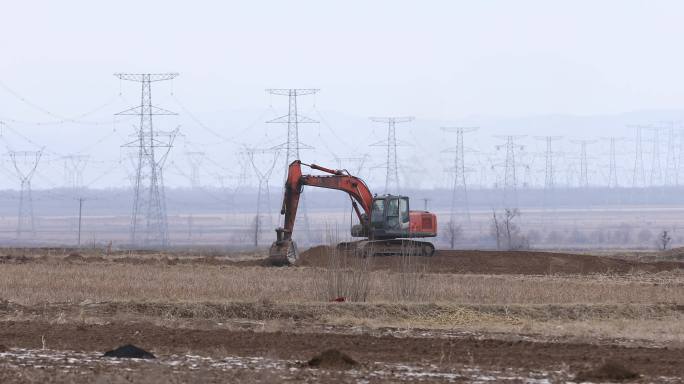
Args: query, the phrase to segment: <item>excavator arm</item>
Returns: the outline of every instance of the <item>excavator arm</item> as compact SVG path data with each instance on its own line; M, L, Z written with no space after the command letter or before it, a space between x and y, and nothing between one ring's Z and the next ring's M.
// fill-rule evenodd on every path
M281 213L284 217L284 223L282 228L276 228L277 240L273 244L270 251L271 262L275 264L289 264L296 256L296 248L292 240L292 236L299 202L303 187L308 186L345 191L351 198L353 207L365 232L368 231L373 198L372 194L364 181L341 170L335 170L313 164L306 164L296 159L289 165ZM309 168L327 173L327 175L314 175L302 174L301 165L309 166Z

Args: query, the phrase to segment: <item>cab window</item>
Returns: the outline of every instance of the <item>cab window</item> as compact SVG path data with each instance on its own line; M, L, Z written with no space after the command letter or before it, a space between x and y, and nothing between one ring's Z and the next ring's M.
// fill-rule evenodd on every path
M399 207L401 219L401 223L405 223L409 222L409 213L408 200L407 198L403 198L399 200Z
M390 217L399 217L400 212L399 199L390 199L389 202L387 216Z
M383 223L384 221L385 201L382 199L378 199L373 202L373 203L371 215L371 222L374 223Z

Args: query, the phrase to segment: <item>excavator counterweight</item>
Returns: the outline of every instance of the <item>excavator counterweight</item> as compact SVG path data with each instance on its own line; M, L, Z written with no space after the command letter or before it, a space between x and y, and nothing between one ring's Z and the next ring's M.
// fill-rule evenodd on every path
M435 251L432 243L412 239L417 238L435 237L437 233L437 223L435 214L425 211L409 211L409 198L405 196L387 195L378 196L372 194L363 180L343 170L336 170L313 164L305 164L297 160L289 165L281 213L284 217L283 227L276 229L277 237L270 249L269 258L272 265L290 265L297 259L297 247L292 238L299 200L304 186L341 190L349 194L359 223L351 228L351 237L360 237L366 239L338 244L338 248L366 257L377 255L418 255L431 256ZM326 173L322 175L314 175L302 174L301 165Z

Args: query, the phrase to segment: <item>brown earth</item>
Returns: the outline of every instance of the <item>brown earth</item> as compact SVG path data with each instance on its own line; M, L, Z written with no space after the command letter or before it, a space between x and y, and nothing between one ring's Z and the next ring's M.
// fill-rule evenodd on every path
M420 265L426 272L441 273L474 274L514 274L533 275L556 274L599 274L611 273L622 274L638 272L648 272L652 273L675 270L684 270L684 262L667 261L657 262L642 262L599 256L529 251L482 251L460 250L438 250L433 257L418 258ZM331 263L331 247L318 246L309 249L301 253L296 265L319 267L328 267ZM371 268L375 270L401 270L401 257L382 256L373 258Z
M209 330L170 328L144 323L113 322L105 325L14 321L4 321L0 327L0 342L9 347L40 349L44 340L49 349L84 351L104 351L125 343L133 343L146 349L158 356L162 355L191 353L219 357L228 356L269 356L274 358L307 361L315 351L334 349L351 353L361 364L371 362L436 364L443 367L470 365L491 368L513 368L544 370L565 365L571 372L583 372L601 361L615 361L638 373L653 377L664 376L684 377L684 349L632 347L578 343L533 342L524 340L512 341L471 337L453 338L377 336L327 333L260 332L233 330Z
M336 349L328 349L310 359L307 364L311 367L317 367L331 369L348 369L358 365L359 363L348 355L347 354Z

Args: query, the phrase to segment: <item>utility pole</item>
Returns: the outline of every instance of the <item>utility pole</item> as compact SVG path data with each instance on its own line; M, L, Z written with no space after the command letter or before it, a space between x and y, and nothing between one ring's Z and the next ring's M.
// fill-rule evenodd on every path
M510 135L508 136L498 136L505 141L505 144L496 146L497 150L505 149L506 155L504 166L505 170L504 175L504 191L503 198L504 208L518 208L516 168L516 152L523 150L523 146L516 144L516 140L521 138L524 136L516 136Z
M163 177L163 167L174 140L178 132L178 127L174 131L166 132L153 129L153 115L176 115L176 113L152 105L151 83L155 82L171 80L177 77L178 73L142 74L126 74L120 73L114 75L122 80L132 81L141 83L141 101L139 105L119 113L116 115L134 115L140 118L135 140L122 146L132 148L137 152L137 167L135 181L135 191L132 215L131 236L131 242L132 246L159 247L164 248L168 246L168 227Z
M31 237L35 236L35 220L33 208L31 182L43 153L42 149L39 151L10 151L8 154L13 163L17 177L20 182L20 194L18 218L16 232L17 238L21 238L24 232L29 228Z
M396 124L413 121L415 117L371 117L370 120L374 122L387 123L387 139L370 145L373 146L381 146L387 148L386 157L386 161L384 167L386 169L385 186L384 193L388 193L391 191L398 193L400 189L400 185L398 173L397 145L396 132ZM390 188L394 186L394 190Z
M645 171L643 159L643 152L642 129L649 129L651 126L643 125L628 125L628 127L632 127L636 129L635 140L635 163L633 171L633 181L632 186L633 188L642 187L646 187Z
M465 162L465 157L464 134L476 131L479 127L442 127L441 129L446 132L456 133L456 146L445 151L454 153L453 166L451 170L453 176L452 195L451 199L450 220L454 226L457 220L457 216L463 216L469 224L471 218L470 215L466 180L465 175L466 171ZM460 209L462 215L458 215Z

